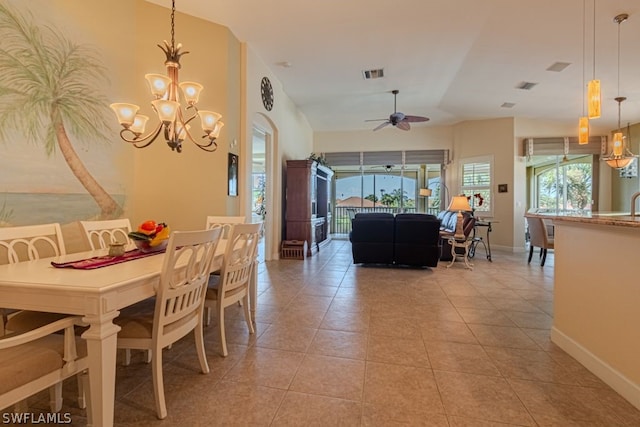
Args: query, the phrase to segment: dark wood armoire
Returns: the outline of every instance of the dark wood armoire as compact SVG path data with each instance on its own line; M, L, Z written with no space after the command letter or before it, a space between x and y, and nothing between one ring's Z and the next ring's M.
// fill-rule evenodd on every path
M331 209L333 172L330 168L323 166L312 160L288 160L287 164L286 185L286 212L285 216L286 240L307 241L307 256L311 256L319 250L322 246L330 241L330 228L332 216Z

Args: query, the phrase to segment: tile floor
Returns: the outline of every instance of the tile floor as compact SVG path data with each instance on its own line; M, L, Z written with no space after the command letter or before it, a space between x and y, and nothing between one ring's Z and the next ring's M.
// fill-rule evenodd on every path
M227 308L229 357L221 358L215 327L206 329L206 343L211 374L202 375L189 338L164 352L168 419L156 420L149 365L143 364L141 354L135 355L131 366L117 369L115 422L119 426L173 425L194 426L264 425L277 426L640 426L640 412L549 340L553 311L553 255L542 268L535 260L527 266L525 254L494 253L494 263L488 262L478 251L473 272L465 269L460 261L448 270L444 263L433 269L367 267L351 265L350 243L336 240L306 261L284 260L260 264L258 322L257 334L249 336L238 307ZM65 411L72 411L74 425L85 425L84 411L76 409L73 380L65 384ZM46 393L33 398L32 410L46 410Z

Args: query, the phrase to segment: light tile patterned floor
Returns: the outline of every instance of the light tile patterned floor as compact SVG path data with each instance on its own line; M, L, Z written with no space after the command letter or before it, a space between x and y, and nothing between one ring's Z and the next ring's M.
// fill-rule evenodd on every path
M551 342L548 337L553 315L553 255L542 268L536 258L527 266L526 255L495 252L492 264L478 252L471 272L458 262L452 268L418 269L353 266L349 242L335 240L318 255L304 261L285 260L260 264L258 323L256 335L249 336L238 307L227 308L229 357L221 358L215 327L206 329L206 343L211 374L202 375L189 338L164 353L168 419L159 422L155 416L149 365L144 364L139 353L130 367L118 367L115 420L118 426L164 425L203 426L255 425L278 426L640 426L640 412ZM65 411L72 411L75 425L85 425L84 412L75 408L73 380L65 385ZM31 403L35 410L47 410L43 393Z

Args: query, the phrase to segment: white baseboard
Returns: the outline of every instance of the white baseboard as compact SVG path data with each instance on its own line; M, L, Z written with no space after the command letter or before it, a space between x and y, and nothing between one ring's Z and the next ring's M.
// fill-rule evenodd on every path
M552 326L551 333L551 341L577 360L595 375L612 388L637 408L640 409L640 385L634 383L607 363L596 356L587 349L559 330Z

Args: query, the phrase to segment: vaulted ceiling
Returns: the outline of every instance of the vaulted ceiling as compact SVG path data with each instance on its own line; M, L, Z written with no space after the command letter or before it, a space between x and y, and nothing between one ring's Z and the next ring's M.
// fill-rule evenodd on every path
M378 124L364 120L387 118L394 110L392 90L398 89L397 108L402 113L430 117L430 121L411 126L447 125L467 120L507 117L518 117L548 120L574 125L583 111L584 84L594 76L602 81L603 117L592 122L593 129L609 130L617 126L617 103L613 100L619 94L628 98L622 105L622 124L640 122L640 0L409 0L394 2L379 0L176 0L178 11L228 26L239 40L248 43L280 80L286 93L306 116L315 131L338 131L372 129ZM362 70L384 68L384 78L364 80ZM623 11L631 16L619 26L612 19ZM558 62L570 64L561 71L546 70ZM618 29L620 33L620 68L618 93ZM148 0L169 8L170 0ZM536 83L530 90L518 89L522 83Z

